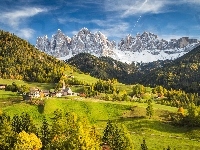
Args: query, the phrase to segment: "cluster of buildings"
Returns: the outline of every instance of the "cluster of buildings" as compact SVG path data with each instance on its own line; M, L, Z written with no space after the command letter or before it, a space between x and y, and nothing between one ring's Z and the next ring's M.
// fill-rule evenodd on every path
M56 97L71 96L77 96L78 94L79 93L72 92L71 88L67 87L64 87L58 90L59 91L49 90L41 90L38 88L32 88L31 87L30 92L26 93L23 94L23 99L26 100L30 100L36 98L40 98L42 99L44 97Z
M29 92L25 93L22 94L24 100L30 100L35 98L38 99L36 98L41 98L41 99L45 97L47 98L50 97L56 97L71 96L76 96L79 94L74 92L73 92L70 87L66 87L64 81L63 82L63 87L58 90L55 91L54 89L50 90L42 90L38 88L33 87L31 88L30 88ZM7 85L8 84L0 84L0 90L5 90Z

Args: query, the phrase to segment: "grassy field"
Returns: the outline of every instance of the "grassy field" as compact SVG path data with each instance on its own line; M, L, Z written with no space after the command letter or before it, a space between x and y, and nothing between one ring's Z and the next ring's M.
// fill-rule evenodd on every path
M79 74L76 72L73 73L73 74L75 78L76 78L81 81L85 81L87 83L91 83L89 84L97 82L99 80L96 78L92 77L89 75L83 74L85 73Z
M37 87L41 89L51 89L55 88L56 84L54 83L42 83L32 82L28 82L20 80L10 79L4 79L0 78L0 83L3 84L12 84L14 82L18 85L27 85L31 87ZM75 71L72 75L79 80L84 82L87 83L95 83L98 79L95 78L90 76L91 75L82 74L84 73L80 74L76 72Z
M0 108L10 105L14 104L12 103L20 102L22 100L22 96L20 96L17 92L13 92L9 91L0 90Z
M41 89L50 89L54 88L56 84L54 83L43 83L29 82L24 81L20 80L10 79L4 79L0 78L0 83L5 84L9 84L9 85L13 83L14 82L18 85L28 85L30 87L37 87Z
M19 97L19 95L15 92L8 91L0 90L0 100L7 99L7 98L11 98L12 96L12 98Z
M153 118L149 119L145 117L147 104L146 103L130 102L117 102L98 100L90 98L71 97L61 98L50 98L45 101L45 106L43 110L41 107L31 105L24 102L12 103L12 99L21 99L21 96L14 92L0 90L0 108L5 112L12 117L16 114L20 115L22 112L26 112L30 114L34 121L39 127L41 123L43 117L47 117L48 121L51 122L51 118L53 117L53 113L56 109L60 109L64 112L74 112L78 115L82 117L87 117L91 124L96 125L101 134L105 127L108 120L112 120L116 122L124 124L128 129L134 141L136 149L140 149L140 145L145 137L147 145L150 150L161 150L169 145L172 149L181 150L199 150L200 146L199 142L200 138L200 129L190 129L185 127L175 127L171 125L166 121L171 113L177 112L177 108L153 103L153 108L155 113ZM38 87L42 89L52 89L56 84L36 83L27 82L16 80L4 79L0 79L0 83L8 84L12 84L14 82L20 85L27 85L31 87ZM98 80L93 78L88 75L82 74L74 74L79 80L94 83ZM118 83L117 82L116 87L121 91L125 90L128 94L132 92L132 85L126 85ZM78 87L73 86L75 87L71 87L73 91L77 92L82 90L84 88L77 86ZM194 132L193 130L195 130L195 133L199 133L193 136ZM151 87L147 89L151 92ZM6 105L7 103L11 106Z
M16 104L2 108L3 111L12 116L15 114L20 114L23 112L28 112L39 126L43 117L46 116L50 122L54 112L56 109L60 109L67 113L69 111L74 112L80 116L88 118L91 123L98 127L98 129L101 133L105 127L108 120L112 120L116 122L124 124L130 132L135 144L135 149L140 149L140 145L144 137L150 150L161 150L169 145L172 148L178 150L196 150L200 149L200 145L198 141L198 137L194 140L188 139L192 137L189 136L192 131L191 129L180 127L175 127L167 123L159 121L168 116L168 114L176 112L177 108L156 104L152 105L155 111L155 116L151 119L145 118L145 109L147 105L146 103L120 102L112 102L97 100L74 97L72 101L70 98L63 98L49 99L45 101L45 106L43 112L37 106L33 106L25 103ZM195 129L200 132L199 129Z

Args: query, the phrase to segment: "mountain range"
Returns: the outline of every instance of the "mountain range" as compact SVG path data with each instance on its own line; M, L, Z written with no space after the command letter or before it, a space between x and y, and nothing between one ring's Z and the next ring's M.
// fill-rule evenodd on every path
M129 34L124 38L122 38L120 42L116 43L115 41L111 41L103 34L99 31L94 33L90 32L87 28L82 28L78 33L71 38L67 36L59 29L56 34L52 35L52 38L48 38L47 35L42 37L38 37L36 43L35 47L44 52L51 55L56 57L62 60L68 59L80 53L88 53L94 55L98 57L104 56L108 56L114 59L119 61L128 63L135 62L143 62L143 63L156 61L159 60L168 60L166 59L172 60L177 58L185 54L194 48L199 45L200 42L196 39L191 39L188 37L183 37L179 39L172 39L169 41L163 39L159 39L158 36L150 32L145 32L141 34L137 34L135 37Z
M190 92L200 93L200 45L190 51L186 54L180 57L175 60L161 60L153 62L147 63L134 63L129 64L121 62L109 57L105 56L97 57L88 53L80 53L64 62L59 60L40 51L33 46L33 45L11 33L0 30L0 78L16 79L34 82L58 82L63 73L67 73L69 74L72 72L80 73L84 75L82 72L87 73L100 79L105 79L105 80L114 78L122 83L129 84L137 84L139 83L144 85L153 87L157 85L161 85L168 89L172 88L177 89L181 89ZM57 46L55 43L55 47Z
M68 58L80 53L89 53L98 56L108 56L112 55L114 48L115 50L116 45L114 41L109 41L106 37L105 35L100 32L92 33L86 28L84 28L79 31L77 35L75 35L71 38L68 38L70 37L64 35L60 29L58 29L57 33L53 35L51 39L50 39L46 36L37 38L36 47L37 48L42 51L47 53L58 58L61 57L65 57L67 56Z

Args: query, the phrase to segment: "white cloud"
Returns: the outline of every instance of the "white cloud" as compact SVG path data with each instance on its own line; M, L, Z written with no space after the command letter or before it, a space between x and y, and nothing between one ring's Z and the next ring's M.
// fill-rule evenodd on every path
M64 24L68 22L74 22L82 24L83 23L87 23L91 22L89 21L84 20L84 21L80 19L75 18L71 18L67 17L65 18L59 18L57 19L60 24Z
M128 34L128 30L130 25L128 25L130 24L121 20L110 19L102 20L97 19L89 20L83 20L75 18L60 18L58 19L59 23L64 24L68 22L74 22L87 25L88 24L93 23L99 26L99 28L91 29L93 30L89 29L90 30L94 33L95 32L100 31L108 37L121 38ZM70 33L73 35L74 35L78 33L78 30L75 30Z
M120 37L120 39L127 35L129 31L128 30L130 27L129 23L121 21L105 20L101 21L103 20L92 20L93 23L95 23L101 27L100 31L104 34L109 38L115 39L119 39ZM93 29L92 32L96 32L100 30L98 29Z
M65 24L67 20L62 18L59 18L57 19L60 24Z
M187 3L200 5L200 0L181 0L183 1L179 1L182 2Z
M93 20L87 21L87 23L94 23L98 25L100 27L98 28L92 28L94 29L87 28L93 33L97 32L99 31L105 35L109 39L117 39L121 38L120 39L127 35L129 32L128 30L130 27L129 23L118 20L117 21L109 19L107 20L100 20L97 19ZM78 33L79 32L79 28L78 30L75 30L69 33L72 35L74 35ZM82 21L80 20L79 20L80 22ZM86 22L85 20L84 23Z
M18 30L16 34L21 37L27 39L28 39L32 38L35 31L32 29L28 28L25 28Z
M118 15L118 17L124 18L128 17L132 15L141 15L147 13L161 13L170 11L167 7L170 5L189 4L193 4L191 5L197 4L195 5L200 5L200 0L175 0L177 1L171 0L122 0L124 1L118 0L105 0L104 7L105 11L109 11L116 12Z
M167 4L171 2L172 1L166 0L131 0L133 1L127 0L122 0L124 1L118 0L113 1L111 0L106 0L105 3L105 7L104 7L106 11L111 11L118 12L122 18L124 18L132 15L148 13L159 13L165 11L164 8Z
M75 30L71 32L72 35L76 35L79 31L77 30Z
M39 14L40 13L49 11L45 8L33 7L22 7L21 9L9 11L9 12L7 11L1 12L0 23L4 24L8 26L8 28L19 36L26 39L29 39L33 37L34 31L33 29L29 28L26 27L27 23L27 19L34 16Z
M23 8L19 10L15 10L11 12L2 12L0 20L0 22L4 23L12 27L18 27L19 25L24 23L26 21L23 19L26 19L30 17L34 16L42 12L46 12L47 10L48 9L44 9L35 7L32 8L30 7L26 8Z
M162 39L169 41L172 39L178 39L182 37L184 37L184 35L181 35L169 34L164 35L166 34L161 35L163 34L159 35L159 37L157 38Z

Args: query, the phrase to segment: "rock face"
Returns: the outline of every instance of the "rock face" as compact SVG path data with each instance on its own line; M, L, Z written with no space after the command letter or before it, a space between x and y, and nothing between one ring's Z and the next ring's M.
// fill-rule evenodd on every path
M49 40L47 36L37 38L36 47L40 50L45 52L56 57L63 57L71 54L74 55L81 53L89 53L98 56L108 56L113 53L114 48L115 50L116 45L114 41L109 41L106 36L101 33L102 32L91 33L87 28L83 28L75 35L71 38L70 38L62 33L59 29L56 34L54 34L50 40Z
M57 33L51 36L53 37L50 39L49 39L46 34L44 37L39 37L37 38L36 47L37 48L42 51L56 57L65 56L63 55L68 55L69 53L71 42L71 38L68 38L70 37L64 35L60 29L58 29Z
M144 32L142 35L138 34L134 37L130 35L128 35L123 39L119 42L118 46L119 50L124 51L137 52L141 52L144 50L152 50L152 53L154 53L154 50L163 50L180 49L185 48L185 51L190 50L187 48L191 46L190 45L198 44L198 40L196 39L189 39L189 37L183 37L177 40L178 39L171 39L170 41L162 40L164 39L159 40L157 35L154 34L149 32ZM173 52L176 53L176 51Z
M92 33L86 28L82 28L78 33L71 38L67 36L65 36L59 28L56 34L52 35L51 40L47 36L39 37L37 38L36 47L40 50L51 55L61 59L67 59L77 54L82 53L89 53L98 57L103 56L109 56L117 60L130 63L134 61L135 62L150 62L158 60L175 59L185 54L194 48L199 45L199 41L196 39L189 39L189 37L183 37L179 39L172 39L169 41L163 39L159 39L157 35L149 32L145 32L141 34L138 34L134 37L129 34L118 43L116 48L116 43L113 41L109 41L105 35L100 32Z

